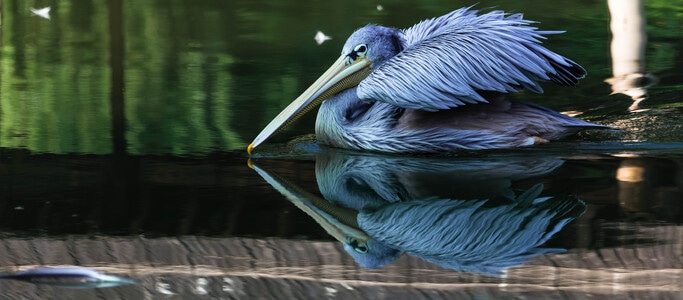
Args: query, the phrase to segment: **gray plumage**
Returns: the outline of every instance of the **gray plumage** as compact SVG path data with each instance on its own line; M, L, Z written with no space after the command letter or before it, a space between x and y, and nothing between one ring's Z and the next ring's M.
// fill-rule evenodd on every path
M548 35L562 33L558 31L541 31L531 25L533 21L523 19L522 14L507 14L499 10L481 14L469 8L462 8L440 17L423 21L405 30L375 25L368 25L357 30L348 39L343 47L341 57L308 89L270 122L248 147L249 152L284 127L317 105L321 105L317 118L315 131L320 143L340 148L381 152L408 153L450 152L460 149L488 149L527 146L564 138L583 129L609 129L610 127L585 122L533 104L510 101L504 98L507 93L525 90L542 94L541 82L548 81L565 86L574 86L587 73L579 64L542 46L541 41Z
M359 85L357 93L361 100L386 102L400 107L432 111L447 109L467 104L488 102L478 91L514 92L523 88L538 93L543 93L538 81L552 81L559 84L573 86L587 73L576 63L541 46L540 41L544 34L556 34L560 31L539 31L529 25L535 22L523 19L521 14L507 15L502 11L494 11L478 16L476 11L463 8L437 18L423 21L405 30L388 30L382 27L370 25L355 32L348 40L344 48L345 54L350 52L355 45L368 42L375 46L380 42L394 39L399 47L388 48L377 46L383 52L394 50L393 56L384 52L374 60L368 49L368 56L374 63L375 70Z

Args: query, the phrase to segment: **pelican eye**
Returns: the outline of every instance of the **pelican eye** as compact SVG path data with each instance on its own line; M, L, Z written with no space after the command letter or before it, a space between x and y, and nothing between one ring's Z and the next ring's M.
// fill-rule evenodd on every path
M360 44L354 47L354 52L359 56L365 56L365 55L367 51L367 45L363 44Z
M363 242L359 242L359 241L353 238L350 237L346 239L348 243L356 252L361 253L366 253L368 252L368 248L367 244Z
M348 59L347 64L350 64L356 61L359 57L361 58L365 57L365 56L367 52L367 45L365 44L359 44L354 47L353 51L349 54L348 55Z

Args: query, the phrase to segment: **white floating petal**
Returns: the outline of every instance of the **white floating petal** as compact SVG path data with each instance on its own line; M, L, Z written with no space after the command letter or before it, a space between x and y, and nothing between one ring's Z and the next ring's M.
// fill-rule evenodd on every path
M317 32L314 38L318 45L320 45L326 41L332 39L331 37L326 35L321 31L317 31Z

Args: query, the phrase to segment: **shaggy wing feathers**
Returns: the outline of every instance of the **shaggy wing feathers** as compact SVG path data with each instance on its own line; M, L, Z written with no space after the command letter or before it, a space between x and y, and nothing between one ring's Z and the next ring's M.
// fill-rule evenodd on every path
M487 102L477 91L513 92L523 88L538 93L543 92L538 81L552 81L565 86L575 85L585 74L585 70L576 63L541 46L539 40L545 38L541 35L561 33L556 31L537 31L535 27L527 26L534 21L524 20L521 14L507 15L500 10L477 16L475 11L464 8L438 18L424 21L403 31L404 50L380 66L358 86L358 96L362 99L386 102L400 107L435 111L464 105L470 103Z

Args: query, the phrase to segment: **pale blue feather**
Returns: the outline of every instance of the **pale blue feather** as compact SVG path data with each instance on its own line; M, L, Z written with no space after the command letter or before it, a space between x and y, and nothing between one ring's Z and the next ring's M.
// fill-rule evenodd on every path
M375 69L373 73L360 83L357 92L361 100L386 102L400 107L433 111L442 110L473 103L488 102L477 91L513 92L524 88L537 93L543 92L537 82L551 80L564 85L574 85L586 72L576 63L541 46L540 42L544 34L555 34L559 31L540 31L528 25L534 21L524 20L521 14L507 15L502 11L494 11L480 15L468 8L463 8L438 18L423 21L410 28L402 31L402 50ZM362 28L355 34L364 36Z

